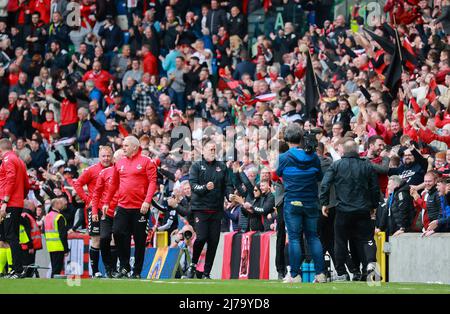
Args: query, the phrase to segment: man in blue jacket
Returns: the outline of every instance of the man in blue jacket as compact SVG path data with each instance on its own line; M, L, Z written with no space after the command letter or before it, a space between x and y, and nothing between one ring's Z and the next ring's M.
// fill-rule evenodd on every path
M317 225L320 213L318 201L318 182L322 177L320 161L315 152L306 152L302 147L304 143L304 139L300 125L293 123L286 128L284 137L289 146L289 150L279 156L279 163L276 172L278 176L282 178L285 189L284 210L284 218L287 229L289 241L288 247L289 251L290 275L288 274L283 281L288 283L297 282L301 282L300 271L302 255L300 240L304 233L313 258L317 274L314 282L326 282L324 271L324 259L322 246L317 233Z

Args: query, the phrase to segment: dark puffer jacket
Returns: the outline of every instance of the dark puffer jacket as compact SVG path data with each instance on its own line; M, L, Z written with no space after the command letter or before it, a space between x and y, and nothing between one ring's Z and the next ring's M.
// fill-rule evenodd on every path
M440 215L442 211L441 207L441 203L438 190L437 189L435 185L428 193L428 197L426 203L426 209L428 216L430 222L431 222L440 218Z
M415 212L413 201L412 196L411 198L409 186L406 182L402 182L402 183L399 187L395 189L393 193L388 197L385 208L384 208L380 225L380 229L386 231L391 235L393 234L401 228L409 232Z

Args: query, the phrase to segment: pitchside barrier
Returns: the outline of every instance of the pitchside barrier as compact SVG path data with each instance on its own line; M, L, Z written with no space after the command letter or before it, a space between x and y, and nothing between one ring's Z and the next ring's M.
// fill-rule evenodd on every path
M377 246L377 259L381 276L384 282L388 277L390 282L441 282L450 283L450 271L447 266L450 261L450 250L442 249L450 246L450 234L435 234L425 239L418 234L404 234L400 236L390 238L389 243L385 243L385 233L378 233L375 238ZM264 279L276 280L278 276L275 264L276 249L276 232L256 232L240 233L230 232L221 234L211 276L217 279ZM146 248L143 268L141 278L166 279L178 277L190 262L189 250L167 247L168 236L162 232L157 238L157 248ZM89 235L79 233L73 233L68 235L70 252L65 261L66 265L65 272L69 275L77 275L85 279L92 273L89 262ZM43 249L36 253L36 264L45 267L50 267L50 261L44 238ZM313 280L315 273L313 261L307 261L302 265L304 282L309 282ZM198 270L200 275L203 270L205 254L205 249L200 258ZM39 270L41 278L50 278L50 270ZM132 244L130 265L134 264L134 248ZM100 259L100 270L104 275L105 269Z
M428 282L450 284L450 233L436 233L428 237L422 237L420 233L408 233L395 237L390 237L389 242L390 246L389 251L389 281L394 282Z

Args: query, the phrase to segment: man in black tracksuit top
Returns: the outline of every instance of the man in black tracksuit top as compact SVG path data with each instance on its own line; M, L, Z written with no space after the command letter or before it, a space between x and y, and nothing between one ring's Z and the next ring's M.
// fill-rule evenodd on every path
M196 266L205 243L207 243L207 248L203 278L209 279L216 251L220 238L221 220L224 214L224 197L230 195L234 190L228 170L225 163L215 159L215 151L216 147L214 141L208 140L203 143L203 160L195 162L190 169L190 175L189 179L192 189L191 210L194 216L195 224L194 226L197 237L194 243L192 262L187 273L187 278L194 278L196 271Z
M371 220L371 210L378 208L379 194L379 188L377 176L370 162L359 157L357 144L351 139L344 142L344 154L341 160L334 162L328 169L323 178L320 190L320 200L324 216L328 216L328 210L330 203L330 189L334 184L337 200L335 222L335 266L338 276L336 280L343 281L349 278L345 265L346 259L348 255L348 241L353 238L356 243L359 255L362 259L363 265L367 265L368 274L374 269L376 258L376 246L374 240L374 229Z

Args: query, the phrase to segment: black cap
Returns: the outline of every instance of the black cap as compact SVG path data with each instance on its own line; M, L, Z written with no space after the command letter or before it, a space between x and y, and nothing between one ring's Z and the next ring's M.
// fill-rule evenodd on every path
M66 167L66 169L65 167L63 173L72 173L72 169L70 167Z

